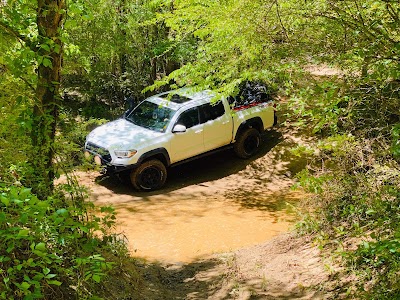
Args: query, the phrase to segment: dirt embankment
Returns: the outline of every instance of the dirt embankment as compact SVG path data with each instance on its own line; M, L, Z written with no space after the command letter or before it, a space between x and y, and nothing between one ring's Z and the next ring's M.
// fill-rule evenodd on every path
M105 289L101 291L104 299L118 299L122 300L143 299L155 300L162 299L168 300L177 299L185 300L202 299L222 300L231 299L245 300L250 299L331 299L330 292L325 290L324 284L330 277L326 270L318 249L306 238L300 238L288 233L280 235L265 243L231 252L215 254L199 260L184 264L163 264L144 262L137 260L124 261L119 268L115 269L114 274L110 276Z
M80 173L81 181L92 189L92 201L98 205L112 204L118 211L118 231L128 238L130 249L134 257L147 258L146 263L139 259L121 264L103 292L104 299L326 299L322 283L329 278L318 250L308 239L296 237L288 232L295 216L291 211L298 201L307 196L300 192L291 190L295 174L305 167L306 160L291 153L290 149L310 142L303 136L297 133L295 127L283 124L264 135L264 144L259 156L250 160L238 160L229 150L172 169L166 187L160 191L149 193L138 193L112 178L101 178L89 173Z

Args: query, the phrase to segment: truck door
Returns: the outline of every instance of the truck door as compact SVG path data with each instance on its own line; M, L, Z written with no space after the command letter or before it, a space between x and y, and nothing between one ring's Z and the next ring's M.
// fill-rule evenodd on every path
M203 124L200 124L199 113L198 107L193 107L183 112L178 118L174 125L179 124L186 126L186 132L180 133L173 133L173 136L171 140L171 161L172 163L186 159L202 153L204 152L203 134L204 134Z
M204 145L205 151L211 150L227 145L231 142L232 138L232 131L233 123L231 115L229 113L225 113L224 104L220 101L214 105L209 103L200 106L200 122L204 124Z

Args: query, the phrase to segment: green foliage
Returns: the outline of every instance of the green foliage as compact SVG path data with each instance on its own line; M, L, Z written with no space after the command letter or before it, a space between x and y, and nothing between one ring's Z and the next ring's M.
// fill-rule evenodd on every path
M298 173L299 183L307 191L315 194L315 199L312 203L313 211L310 215L306 215L298 225L299 230L314 233L322 246L333 247L345 258L344 263L348 268L349 276L357 276L357 281L343 286L338 291L339 295L346 290L363 299L394 299L400 292L397 277L400 270L398 251L398 233L400 196L400 170L397 163L393 158L398 159L397 150L399 113L398 109L400 101L398 83L387 77L376 80L372 73L364 78L348 78L344 80L336 79L332 85L332 79L318 80L304 88L300 88L301 92L290 99L289 104L293 111L293 116L299 117L298 126L312 127L314 132L325 138L320 140L317 146L319 150L310 170ZM354 247L345 246L354 240L365 240Z
M333 247L340 245L339 250L351 270L359 278L349 286L354 288L355 294L365 299L389 299L400 292L400 288L396 276L400 270L399 259L399 235L398 228L400 212L400 170L397 163L390 159L390 152L384 150L390 142L381 137L373 139L362 139L349 135L331 136L319 143L320 154L317 159L322 161L322 165L317 172L304 171L298 174L299 184L309 192L316 193L311 215L307 215L299 225L299 229L315 233L319 236L319 240L322 245ZM356 243L357 250L343 246L356 237L365 241ZM314 166L321 165L316 161Z
M399 23L398 13L399 7L399 3L395 1L373 0L358 0L354 1L329 2L320 1L318 5L310 5L311 10L311 15L322 17L331 27L336 27L335 34L329 35L323 41L328 42L331 48L328 53L336 55L339 51L340 55L333 59L339 61L345 61L347 67L354 67L365 76L372 76L378 79L382 75L386 77L398 78L398 64L397 59L400 51L398 43L399 35L397 30Z
M153 22L156 13L169 7L155 5L150 1L140 2L103 0L101 1L88 1L79 5L71 5L70 17L66 23L66 40L67 40L64 75L64 86L75 89L79 89L81 93L89 98L90 102L105 103L113 110L123 107L125 96L131 96L138 101L143 98L141 91L158 77L169 73L177 67L180 47L171 48L168 38L168 30L162 22Z
M38 40L36 18L36 14L32 6L27 5L26 1L7 1L5 6L3 3L0 8L0 33L2 37L1 50L1 65L6 66L8 71L15 75L16 78L20 78L26 82L32 87L36 86L37 78L34 69L38 54L33 50L41 44Z
M56 148L55 150L58 164L56 166L59 174L68 173L72 171L79 166L83 169L93 169L93 165L84 157L84 151L83 151L86 138L90 131L108 121L104 119L95 119L91 118L86 120L67 111L60 112L58 128L62 134L56 136Z
M308 81L306 88L300 88L289 100L289 105L292 117L298 118L296 125L305 128L312 128L312 133L317 133L334 134L339 133L348 114L349 96L344 95L346 88L332 81L325 81L321 82L315 81Z
M65 1L50 2L38 1L2 1L0 8L0 35L5 37L8 43L5 53L1 60L5 70L15 78L21 79L31 90L34 97L31 98L30 117L29 143L35 156L27 155L32 175L30 179L31 186L38 193L45 195L50 195L53 185L54 174L53 165L53 148L57 114L57 105L59 101L60 73L62 62L62 42L61 37L65 15Z
M174 11L159 16L171 29L171 37L176 44L185 43L189 38L193 37L198 41L198 45L190 60L182 67L156 83L151 88L157 88L163 85L173 82L180 86L185 85L198 85L202 88L212 89L229 95L237 93L237 87L241 82L249 80L259 80L272 84L289 68L293 66L289 60L294 49L288 45L291 26L296 27L288 13L291 3L255 1L174 1Z
M84 295L84 286L93 282L98 284L112 265L97 253L106 243L108 231L114 224L115 215L112 209L108 208L97 209L104 215L98 218L92 205L82 203L78 206L74 205L68 201L61 201L54 197L43 200L39 200L29 189L21 187L1 188L0 201L0 238L2 242L0 246L0 299L37 299L56 294L62 290L68 290L70 285L78 284L75 290L78 295Z
M373 242L369 242L365 241L360 245L355 253L348 258L352 259L364 270L360 273L360 277L362 276L364 282L374 281L375 283L372 293L365 291L365 287L361 285L360 290L364 291L361 294L367 299L395 299L399 296L400 287L398 279L398 273L400 269L400 240L398 230L394 236L389 237ZM371 237L375 238L375 234Z
M30 140L28 134L32 123L29 118L30 114L29 106L30 102L31 92L23 82L19 81L5 71L0 77L0 117L1 121L0 132L0 182L6 182L11 183L15 181L20 181L18 168L27 160L29 149Z
M291 110L290 116L298 119L296 125L305 128L312 129L312 132L323 135L349 134L355 136L359 135L374 138L380 136L386 140L391 134L395 142L396 127L392 128L400 121L400 116L398 108L400 104L399 83L388 78L382 81L374 81L369 78L359 78L348 78L344 81L338 78L331 78L324 80L309 80L305 82L299 82L292 92L288 103ZM395 151L395 147L391 150Z
M392 152L395 158L400 158L400 124L398 124L394 126L392 130Z
M78 297L80 298L83 296L82 289L86 282L92 281L98 284L106 274L107 271L111 270L113 264L109 262L106 262L104 258L100 254L96 254L86 257L81 257L74 259L73 264L74 262L74 269L77 276L77 284L76 289L78 293Z
M323 189L323 184L330 178L319 177L311 175L309 170L305 169L301 170L296 176L299 180L299 186L300 186L307 192L311 193L318 194L322 193Z

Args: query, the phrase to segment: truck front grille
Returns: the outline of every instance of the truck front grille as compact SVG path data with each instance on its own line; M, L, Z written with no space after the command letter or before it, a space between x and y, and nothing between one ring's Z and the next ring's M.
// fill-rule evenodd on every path
M108 150L93 143L89 142L87 142L85 148L88 151L93 154L98 155L100 156L102 160L108 163L109 162L111 162L111 156Z

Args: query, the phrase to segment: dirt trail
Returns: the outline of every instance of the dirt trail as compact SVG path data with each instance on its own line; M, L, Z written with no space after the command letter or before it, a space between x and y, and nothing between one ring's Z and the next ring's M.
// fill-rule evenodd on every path
M153 193L135 192L131 187L120 182L117 178L107 177L101 178L95 173L79 173L81 183L91 187L91 200L97 205L113 205L117 212L117 231L127 237L132 255L150 260L166 263L189 263L196 259L208 254L230 251L261 243L280 233L288 231L292 216L288 212L297 199L302 197L301 193L290 190L293 181L291 175L303 166L297 166L304 162L298 161L291 166L289 162L276 162L276 156L288 158L288 153L277 153L284 143L289 143L277 130L265 133L263 148L259 156L250 160L237 159L230 149L171 169L166 187Z
M170 172L166 187L162 190L150 193L140 193L112 178L102 178L93 173L79 173L80 181L92 189L91 200L97 205L113 204L117 211L118 232L126 235L132 255L149 260L143 268L144 277L149 278L155 286L149 287L144 299L323 299L322 294L308 288L318 286L327 277L317 249L310 246L308 242L286 234L273 237L289 231L294 216L290 211L297 201L305 197L301 192L290 190L294 182L293 176L307 165L305 159L292 154L290 148L308 143L292 126L282 126L263 135L264 143L258 156L250 160L240 160L229 150L173 168Z

